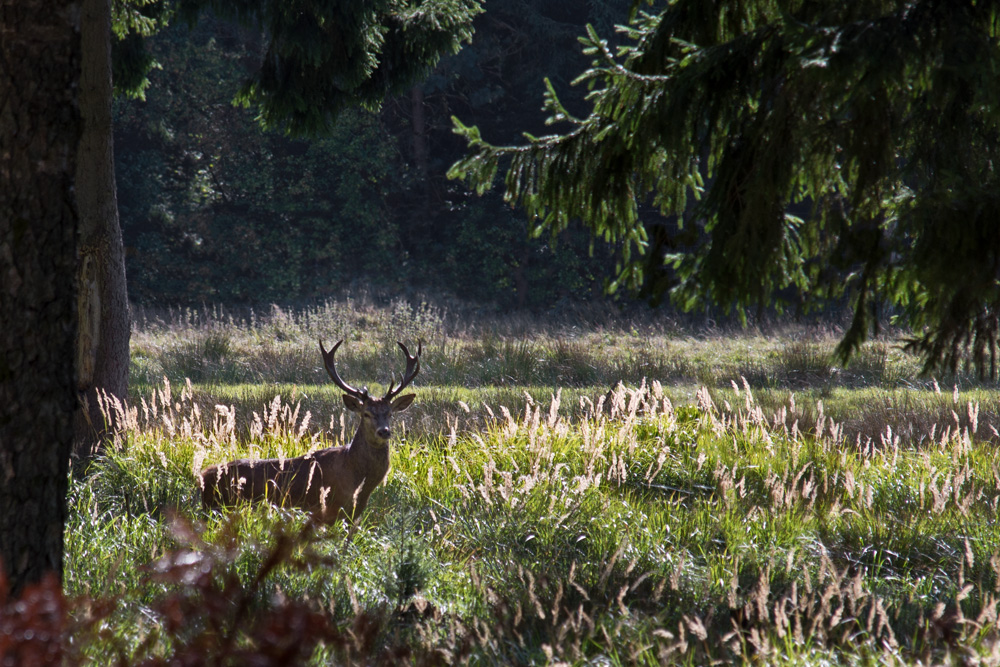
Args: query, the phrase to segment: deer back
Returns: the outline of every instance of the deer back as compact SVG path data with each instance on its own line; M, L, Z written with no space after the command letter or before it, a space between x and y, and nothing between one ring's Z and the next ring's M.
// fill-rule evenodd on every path
M280 506L305 509L321 520L329 522L342 518L352 519L363 511L372 490L383 479L388 470L387 449L383 466L371 461L360 465L351 461L352 457L348 447L336 447L322 450L300 457L285 459L242 459L207 467L202 473L202 501L205 508L231 507L243 502L268 502ZM365 482L376 477L375 484Z
M413 379L419 371L420 346L412 357L405 346L399 343L407 359L407 367L399 387L391 383L385 396L378 398L369 395L367 389L358 390L345 383L336 371L334 356L341 340L328 352L320 346L326 367L332 379L344 392L343 400L347 409L360 415L360 422L351 443L346 446L323 449L307 455L288 459L240 459L207 467L201 473L203 505L207 508L232 506L240 501L257 502L267 501L278 505L300 507L311 512L322 521L353 520L361 515L373 490L385 479L389 469L389 448L392 415L408 408L416 396L412 394L397 396Z

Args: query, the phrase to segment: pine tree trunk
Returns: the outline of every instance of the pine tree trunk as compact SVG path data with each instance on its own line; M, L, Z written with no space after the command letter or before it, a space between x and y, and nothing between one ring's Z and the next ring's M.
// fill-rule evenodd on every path
M83 9L81 30L83 55L80 94L80 106L83 122L77 173L77 192L80 220L80 252L78 270L78 306L79 332L77 354L77 385L82 406L74 425L74 455L85 460L96 453L107 431L114 424L105 422L115 414L103 415L98 403L98 390L123 400L127 393L129 356L130 318L125 278L124 255L116 198L111 108L112 88L110 46L111 0L82 0Z
M430 216L430 185L427 138L426 114L423 91L420 85L414 85L410 90L411 112L412 146L413 161L419 182L418 186L419 190L418 204L422 222L426 223Z
M69 456L72 444L72 418L77 402L74 371L76 335L76 293L75 289L77 213L74 197L74 178L81 123L76 98L80 72L79 2L71 0L0 0L0 233L0 464L0 573L6 573L14 591L52 571L61 575Z
M514 281L517 307L520 311L526 309L528 304L528 298L529 282L527 276L527 269L530 258L530 246L527 241L521 240L521 245L519 255L514 270Z
M419 85L415 85L411 89L412 148L414 163L420 178L426 180L428 176L428 152L426 134L426 111L424 107L424 98L423 91Z

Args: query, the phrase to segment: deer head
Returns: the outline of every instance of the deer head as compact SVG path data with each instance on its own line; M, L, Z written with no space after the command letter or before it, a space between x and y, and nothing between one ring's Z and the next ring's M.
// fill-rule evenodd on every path
M206 508L231 506L242 500L253 502L269 501L309 509L326 523L346 518L353 523L364 511L373 490L385 479L390 467L388 443L391 435L391 416L408 408L415 398L414 394L398 395L419 373L420 345L416 355L410 355L405 345L399 343L406 359L406 369L398 387L392 380L384 397L372 397L366 389L358 390L342 380L335 366L335 353L343 341L338 341L328 353L320 340L320 347L326 369L336 385L344 391L343 400L348 409L361 415L361 422L351 443L343 446L331 447L290 459L239 459L228 463L208 466L201 473L203 487L202 502Z
M333 382L344 392L343 401L348 410L359 414L362 420L358 431L368 443L377 447L385 447L391 435L391 418L394 413L401 412L408 408L415 398L415 394L398 395L402 390L411 383L418 373L420 368L419 358L422 351L422 345L419 341L416 355L411 355L403 342L397 342L406 357L406 367L400 384L394 387L394 378L391 380L386 394L380 398L374 397L369 394L367 387L359 390L346 383L340 376L335 365L335 353L344 340L340 340L327 352L320 340L320 348L325 367Z

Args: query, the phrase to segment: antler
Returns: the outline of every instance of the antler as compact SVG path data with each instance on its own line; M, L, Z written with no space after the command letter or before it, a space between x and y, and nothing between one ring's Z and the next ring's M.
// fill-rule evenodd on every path
M338 348L343 343L343 339L337 342L328 353L325 349L320 338L319 343L326 370L335 384L345 392L360 399L366 397L368 393L366 389L362 391L355 388L347 384L339 375L335 366L335 355Z
M388 400L399 394L416 376L420 369L419 357L422 351L422 343L418 340L418 349L416 355L411 356L406 346L401 342L397 342L406 357L407 363L406 368L401 382L399 386L393 389L394 380L391 380L388 390L383 400Z

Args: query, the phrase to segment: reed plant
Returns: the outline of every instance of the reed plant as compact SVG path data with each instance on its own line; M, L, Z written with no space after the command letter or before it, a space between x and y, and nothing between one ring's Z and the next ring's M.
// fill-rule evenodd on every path
M475 390L453 396L443 425L411 416L387 481L373 496L360 530L349 540L342 527L315 526L298 510L263 505L241 507L227 514L206 512L197 505L199 467L236 456L283 457L344 441L351 427L332 399L315 413L279 394L245 414L226 404L201 405L193 384L162 385L134 406L110 403L123 427L115 443L74 483L67 537L67 594L78 603L69 614L76 624L75 647L83 658L161 664L194 656L207 661L284 660L305 664L424 662L494 664L702 664L715 663L995 662L1000 594L1000 476L997 449L980 435L979 406L948 393L955 414L916 440L888 430L875 438L846 438L843 425L789 393L783 405L764 405L748 380L737 379L725 391L700 388L691 402L677 403L657 379L595 396L556 389L543 399L523 391L516 402L477 402Z
M891 337L869 342L846 368L833 361L836 330L783 327L735 332L595 311L554 318L498 318L455 306L379 300L363 295L303 309L139 311L133 335L132 394L124 401L106 398L103 406L120 428L98 458L72 471L63 586L47 582L13 602L0 584L0 642L5 655L102 664L725 664L999 663L1000 559L999 393L968 375L924 379ZM300 510L264 504L211 513L200 506L199 471L206 465L236 458L283 458L346 442L355 426L319 361L317 340L346 339L337 364L379 392L398 355L394 341L424 341L417 403L404 414L388 480L374 492L358 531L315 524Z

